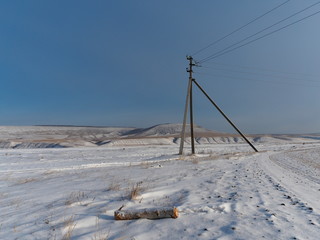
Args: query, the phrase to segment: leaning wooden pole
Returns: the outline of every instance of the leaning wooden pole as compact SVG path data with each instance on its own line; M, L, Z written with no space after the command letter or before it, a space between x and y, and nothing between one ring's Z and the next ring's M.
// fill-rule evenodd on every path
M183 123L181 134L181 139L180 144L179 155L182 155L183 153L184 144L185 138L185 133L187 117L188 111L188 107L190 96L190 90L192 82L193 81L189 80L187 94L185 108L184 114Z
M202 92L215 107L223 116L236 131L242 136L249 145L253 148L255 152L259 152L258 151L253 145L247 138L235 125L225 114L218 106L210 97L205 91L197 82L194 78L193 81Z

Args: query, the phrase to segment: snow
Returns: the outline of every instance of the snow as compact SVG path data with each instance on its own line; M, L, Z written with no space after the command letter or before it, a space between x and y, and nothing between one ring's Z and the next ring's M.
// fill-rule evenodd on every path
M320 234L320 144L319 140L296 137L276 141L271 137L267 137L255 146L260 152L256 153L247 145L241 142L219 143L214 142L210 144L204 141L196 146L197 154L190 157L187 143L185 156L178 156L179 143L158 144L154 139L144 138L138 139L142 145L125 142L104 145L68 148L16 149L0 149L0 239L68 239L68 234L75 239L192 239L317 239ZM151 208L178 207L179 216L176 220L170 218L155 220L144 219L123 221L114 221L114 212L122 206L125 211ZM167 138L160 138L165 143Z

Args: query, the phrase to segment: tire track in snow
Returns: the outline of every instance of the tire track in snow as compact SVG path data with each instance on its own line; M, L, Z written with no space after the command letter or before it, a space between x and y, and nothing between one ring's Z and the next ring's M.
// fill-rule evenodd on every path
M259 169L259 180L264 184L266 189L270 189L270 194L263 194L262 198L264 206L272 206L275 216L274 220L275 224L286 225L289 231L292 231L293 235L292 239L303 239L303 233L307 232L315 232L316 237L316 231L320 226L320 216L318 212L315 212L313 207L308 202L301 200L301 195L296 190L296 186L293 181L293 173L288 169L281 169L280 165L275 165L271 159L274 155L266 154L263 158L258 161L255 161L256 168ZM286 183L283 181L286 180Z
M188 207L183 210L190 212L209 215L212 214L228 214L229 223L222 224L221 230L226 234L233 229L239 231L245 231L248 222L253 225L258 224L257 228L261 229L261 238L267 238L277 232L280 239L298 239L303 238L303 233L307 231L316 234L319 223L319 215L310 207L282 185L278 180L271 177L267 170L265 165L261 165L259 162L267 160L270 153L261 153L254 155L241 157L235 160L226 160L224 168L214 172L215 175L210 177L205 181L199 183L197 189L200 189L195 192L197 201L204 203L196 207ZM204 170L199 167L197 171L199 176L209 174ZM288 228L288 232L283 230ZM211 190L214 186L214 191Z
M39 168L29 168L25 169L9 170L0 170L0 173L23 173L27 172L44 171L64 171L79 170L97 168L118 167L138 166L143 165L147 165L158 164L160 163L174 161L179 160L179 158L166 158L168 159L156 160L152 160L133 162L109 162L99 163L85 164L75 165L68 167L53 167L45 168L47 167Z

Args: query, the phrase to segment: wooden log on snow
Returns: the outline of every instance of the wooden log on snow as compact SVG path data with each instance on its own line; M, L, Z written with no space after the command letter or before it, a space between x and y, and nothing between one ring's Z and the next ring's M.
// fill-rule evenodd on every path
M172 218L177 218L179 214L178 213L178 209L174 207L172 208L154 208L135 210L121 210L121 208L113 213L116 220L130 220L142 218L151 219Z

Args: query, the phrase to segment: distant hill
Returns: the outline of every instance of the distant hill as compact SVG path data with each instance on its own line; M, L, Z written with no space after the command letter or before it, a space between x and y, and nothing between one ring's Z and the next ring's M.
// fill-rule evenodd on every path
M139 128L129 131L124 134L128 136L129 137L165 137L171 136L174 137L179 137L181 133L182 129L182 124L172 124L168 123L166 124L161 124L157 125L147 128ZM225 133L219 133L215 131L209 130L199 126L195 125L194 128L194 132L199 135L213 134L215 135L219 134L223 135ZM190 132L189 131L190 126L188 124L186 127L186 133Z
M99 127L67 126L0 126L0 148L53 148L76 147L91 147L126 146L149 145L162 145L179 144L182 128L182 124L161 124L146 128L120 127ZM219 132L211 130L195 125L194 128L194 133L196 144L211 144L234 143L244 143L244 141L239 135ZM320 140L320 134L287 135L283 134L272 135L246 135L252 143L270 143L296 142L300 143L316 141ZM185 142L190 143L190 125L187 125Z

